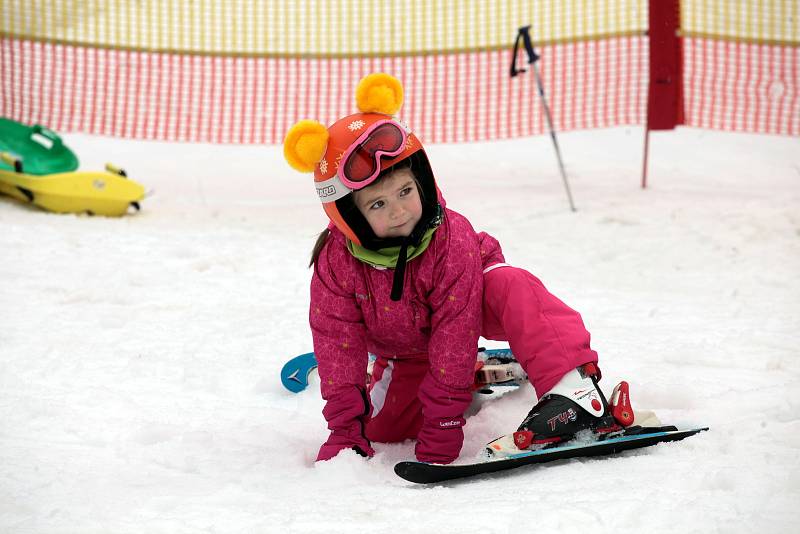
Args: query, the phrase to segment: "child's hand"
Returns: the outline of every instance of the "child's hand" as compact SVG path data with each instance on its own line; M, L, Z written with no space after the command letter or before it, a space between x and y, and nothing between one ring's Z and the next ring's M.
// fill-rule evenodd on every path
M323 410L323 414L328 423L328 427L331 431L329 438L321 447L318 454L317 461L323 461L331 459L344 449L353 449L362 456L371 456L375 453L363 433L364 423L368 409L367 399L363 390L354 386L343 389L334 396L329 398Z
M419 398L423 406L423 423L418 435L418 439L415 451L417 459L422 462L445 464L453 462L459 455L463 442L463 426L465 422L463 415L473 399L471 390L461 391L453 391L445 388L434 379L430 372L423 381L419 390Z
M361 456L366 457L372 457L375 453L366 439L360 436L351 436L343 435L332 432L329 438L320 448L316 461L327 461L338 455L342 450L351 449ZM360 441L361 443L353 445L352 441Z

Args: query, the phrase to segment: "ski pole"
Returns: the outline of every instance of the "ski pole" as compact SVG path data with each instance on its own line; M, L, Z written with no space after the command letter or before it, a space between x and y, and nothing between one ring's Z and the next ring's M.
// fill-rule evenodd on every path
M526 69L516 69L516 60L520 38L522 39L528 56L528 63L532 64L538 91L541 101L550 134L554 147L560 171L570 206L572 212L576 211L557 139L549 106L547 102L541 77L537 63L540 57L534 50L529 33L530 26L520 27L514 47L510 74L512 78Z

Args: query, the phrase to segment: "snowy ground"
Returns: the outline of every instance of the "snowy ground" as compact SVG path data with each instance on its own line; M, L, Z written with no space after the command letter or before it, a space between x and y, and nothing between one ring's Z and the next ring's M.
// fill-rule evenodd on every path
M65 135L87 169L113 160L154 193L137 215L116 219L53 215L1 198L0 329L0 533L479 532L798 532L800 521L800 139L687 130L652 134L650 189L640 190L641 127L563 134L560 139L579 212L570 214L548 137L469 145L433 146L428 149L448 204L500 239L510 262L529 268L568 303L582 312L600 356L608 391L620 378L630 381L634 405L654 409L663 421L686 427L708 425L711 431L682 442L627 453L618 458L571 461L435 487L413 486L392 474L393 463L412 456L413 444L377 445L378 454L369 463L351 453L317 466L312 461L326 433L316 388L295 396L282 389L277 375L286 358L312 348L307 323L308 256L315 235L326 223L308 178L289 170L276 147L178 145ZM486 441L515 428L535 399L527 388L486 403L468 422L463 457L475 456Z

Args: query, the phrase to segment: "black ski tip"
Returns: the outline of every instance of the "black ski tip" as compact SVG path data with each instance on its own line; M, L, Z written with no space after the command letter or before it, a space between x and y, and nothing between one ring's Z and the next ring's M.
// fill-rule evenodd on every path
M409 474L413 474L415 470L414 467L415 462L405 461L397 463L394 467L394 472L399 476L404 479L408 479Z
M423 463L414 461L402 461L394 465L394 472L400 477L410 482L421 484L431 483L437 481L435 478L431 478L431 473L425 469L427 465Z

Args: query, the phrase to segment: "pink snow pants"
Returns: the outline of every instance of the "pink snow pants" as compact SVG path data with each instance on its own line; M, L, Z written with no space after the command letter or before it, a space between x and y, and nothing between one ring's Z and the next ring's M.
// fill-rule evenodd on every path
M547 392L569 371L585 363L598 361L597 353L590 348L590 336L579 314L550 293L538 279L526 270L503 264L497 264L487 268L484 273L483 320L481 336L491 340L507 341L515 356L527 373L538 397ZM422 424L422 407L417 395L419 387L428 370L427 354L420 354L418 358L390 360L379 357L375 363L369 390L372 406L372 414L366 426L366 436L370 441L395 442L415 438Z

